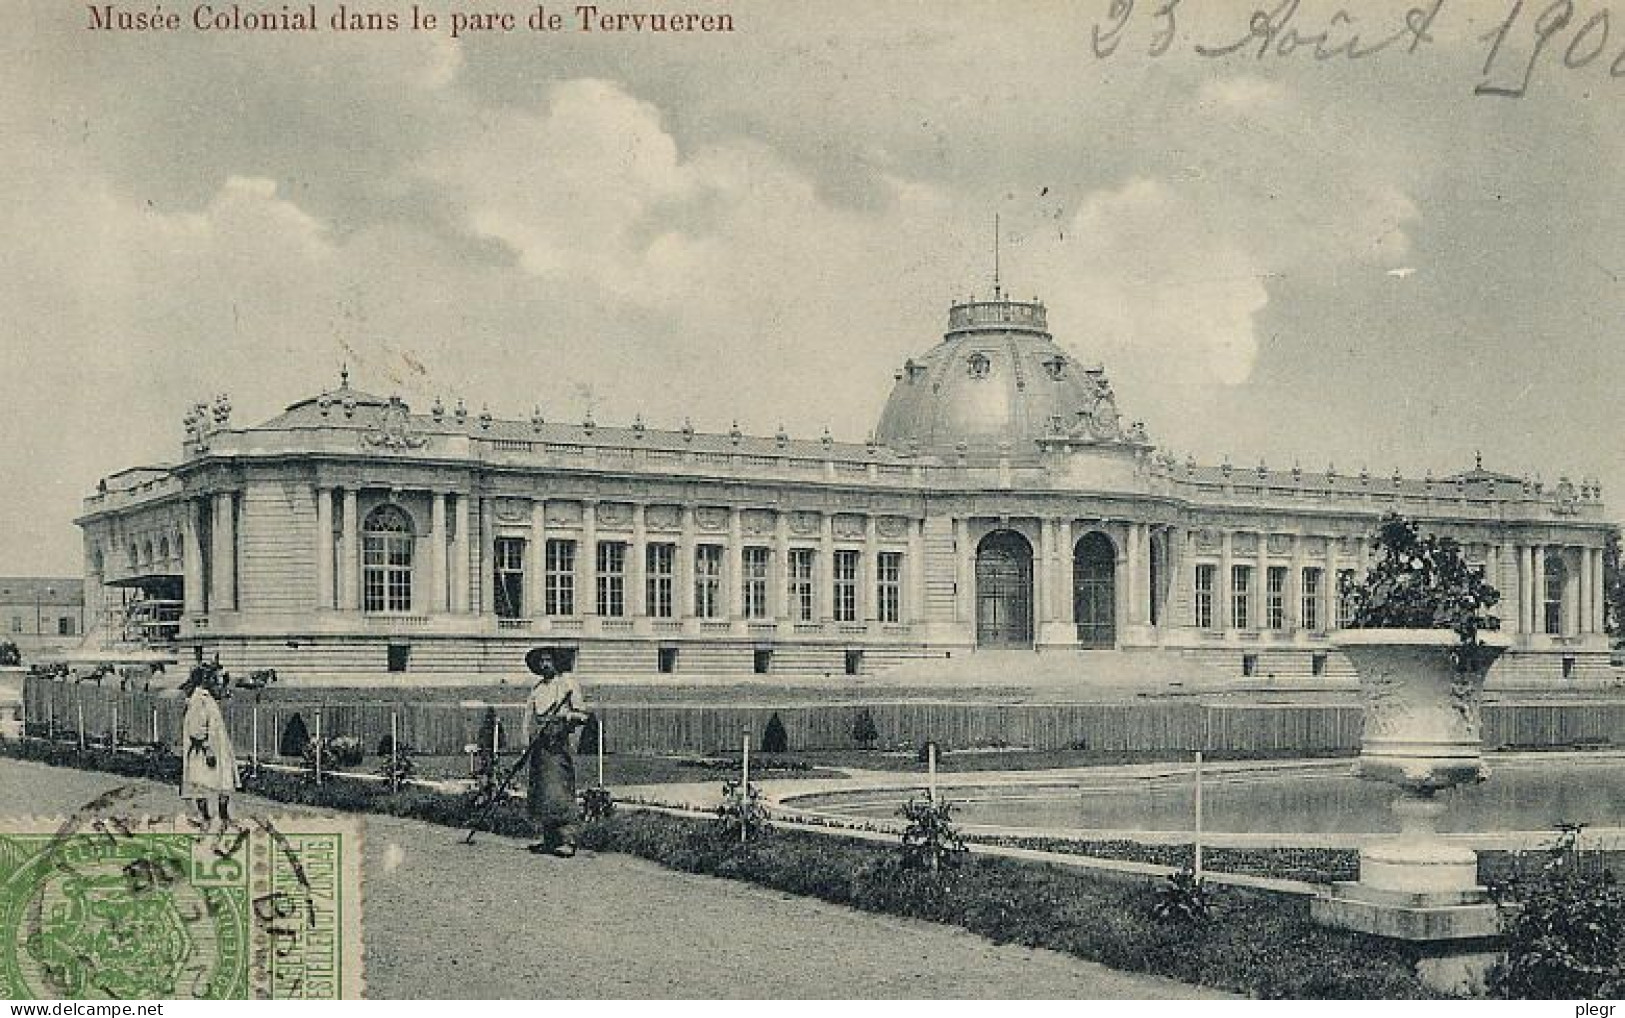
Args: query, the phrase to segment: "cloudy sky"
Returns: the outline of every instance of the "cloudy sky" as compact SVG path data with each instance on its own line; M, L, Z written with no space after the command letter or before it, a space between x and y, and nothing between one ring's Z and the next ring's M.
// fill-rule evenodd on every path
M1143 0L1109 60L1090 46L1107 2L737 3L688 8L732 13L732 35L340 33L92 33L83 4L14 0L0 36L0 379L0 573L77 573L80 552L72 517L100 474L177 456L186 406L225 391L245 424L332 384L346 361L358 386L426 404L437 394L503 415L579 419L591 399L596 418L751 431L864 438L902 361L938 340L951 299L990 290L992 215L1005 223L1004 273L1011 291L1045 298L1057 338L1078 356L1105 361L1125 412L1181 457L1415 474L1466 468L1479 448L1492 469L1602 477L1612 502L1625 505L1613 396L1625 367L1618 331L1625 318L1625 82L1607 71L1625 45L1625 19L1589 65L1565 71L1605 41L1579 14L1539 51L1525 99L1477 96L1489 44L1513 0L1443 0L1428 42L1362 59L1196 54L1245 35L1253 4L1192 1L1168 52L1150 57L1153 3ZM1491 76L1515 82L1529 62L1537 4L1511 26ZM1365 40L1393 33L1409 3L1359 4ZM1304 0L1293 25L1313 35L1338 13L1336 4ZM531 10L527 2L445 3L439 8ZM351 9L410 10L406 2L374 0Z

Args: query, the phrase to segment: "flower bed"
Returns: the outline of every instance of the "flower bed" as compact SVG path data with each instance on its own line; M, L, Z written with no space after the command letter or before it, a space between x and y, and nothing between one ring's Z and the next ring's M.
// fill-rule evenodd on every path
M719 835L712 821L640 811L621 811L584 827L582 847L637 855L675 869L734 879L869 911L956 925L995 941L1052 949L1128 971L1155 974L1259 997L1391 998L1427 996L1414 975L1414 957L1400 945L1312 924L1305 899L1234 889L1214 893L1212 916L1197 925L1155 919L1156 882L1111 880L1066 868L977 854L938 874L902 866L896 846L785 829L746 843ZM469 817L467 797L413 786L391 793L386 783L333 779L318 785L300 773L263 770L249 778L245 791L280 801L321 808L407 817L452 827L464 827ZM164 781L176 781L178 764L171 755L77 749L71 745L29 740L0 745L5 756ZM498 807L490 825L497 834L528 837L532 829L518 802Z

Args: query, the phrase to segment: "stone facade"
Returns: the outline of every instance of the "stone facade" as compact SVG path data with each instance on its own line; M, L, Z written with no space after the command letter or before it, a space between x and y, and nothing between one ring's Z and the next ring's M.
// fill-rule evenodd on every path
M1043 304L996 299L953 306L945 339L901 369L874 440L865 444L646 428L494 417L436 403L427 413L341 385L254 427L233 427L225 400L192 408L179 463L112 475L86 501L82 519L92 613L111 586L178 606L157 634L241 668L274 667L295 682L459 682L517 673L526 647L548 643L569 652L583 675L606 678L872 674L902 662L995 647L1070 654L1109 649L1165 653L1171 674L1191 661L1232 674L1346 675L1326 636L1338 623L1337 577L1364 568L1375 521L1394 510L1460 540L1503 592L1502 620L1516 642L1499 671L1538 680L1601 674L1608 664L1602 601L1602 550L1608 528L1597 483L1547 485L1481 469L1421 478L1180 462L1157 451L1140 423L1124 423L1102 367L1078 363L1049 337Z

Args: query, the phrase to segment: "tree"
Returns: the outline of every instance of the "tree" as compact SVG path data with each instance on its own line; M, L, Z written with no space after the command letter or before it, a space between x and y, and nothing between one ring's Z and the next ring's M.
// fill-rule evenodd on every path
M299 757L303 755L310 739L307 728L300 714L295 712L285 726L279 742L279 755L287 757Z
M860 707L854 720L851 735L853 742L862 748L867 749L872 748L879 735L869 707Z
M1622 566L1622 546L1620 529L1616 526L1609 529L1604 550L1604 613L1605 632L1609 634L1615 649L1625 646L1625 570Z
M788 751L788 739L786 730L777 712L773 712L764 730L761 747L763 752L770 753L783 753Z

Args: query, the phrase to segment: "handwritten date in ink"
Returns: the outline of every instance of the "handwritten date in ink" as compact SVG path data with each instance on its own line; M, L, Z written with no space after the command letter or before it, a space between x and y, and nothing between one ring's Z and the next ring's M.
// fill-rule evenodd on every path
M1312 0L1281 0L1273 5L1252 10L1242 25L1190 45L1190 51L1204 58L1249 57L1256 61L1287 58L1357 61L1388 53L1411 56L1435 41L1434 28L1442 23L1447 0L1427 0L1380 17L1365 10L1358 16L1346 8L1314 7ZM1613 32L1613 13L1607 5L1574 0L1507 0L1504 17L1476 40L1486 48L1480 79L1473 89L1475 95L1511 98L1525 97L1540 71L1551 66L1565 73L1594 68L1614 79L1625 77L1625 31ZM1092 25L1091 42L1096 58L1112 58L1127 41L1132 48L1143 44L1149 57L1162 57L1192 34L1182 20L1182 0L1110 0L1105 17Z

